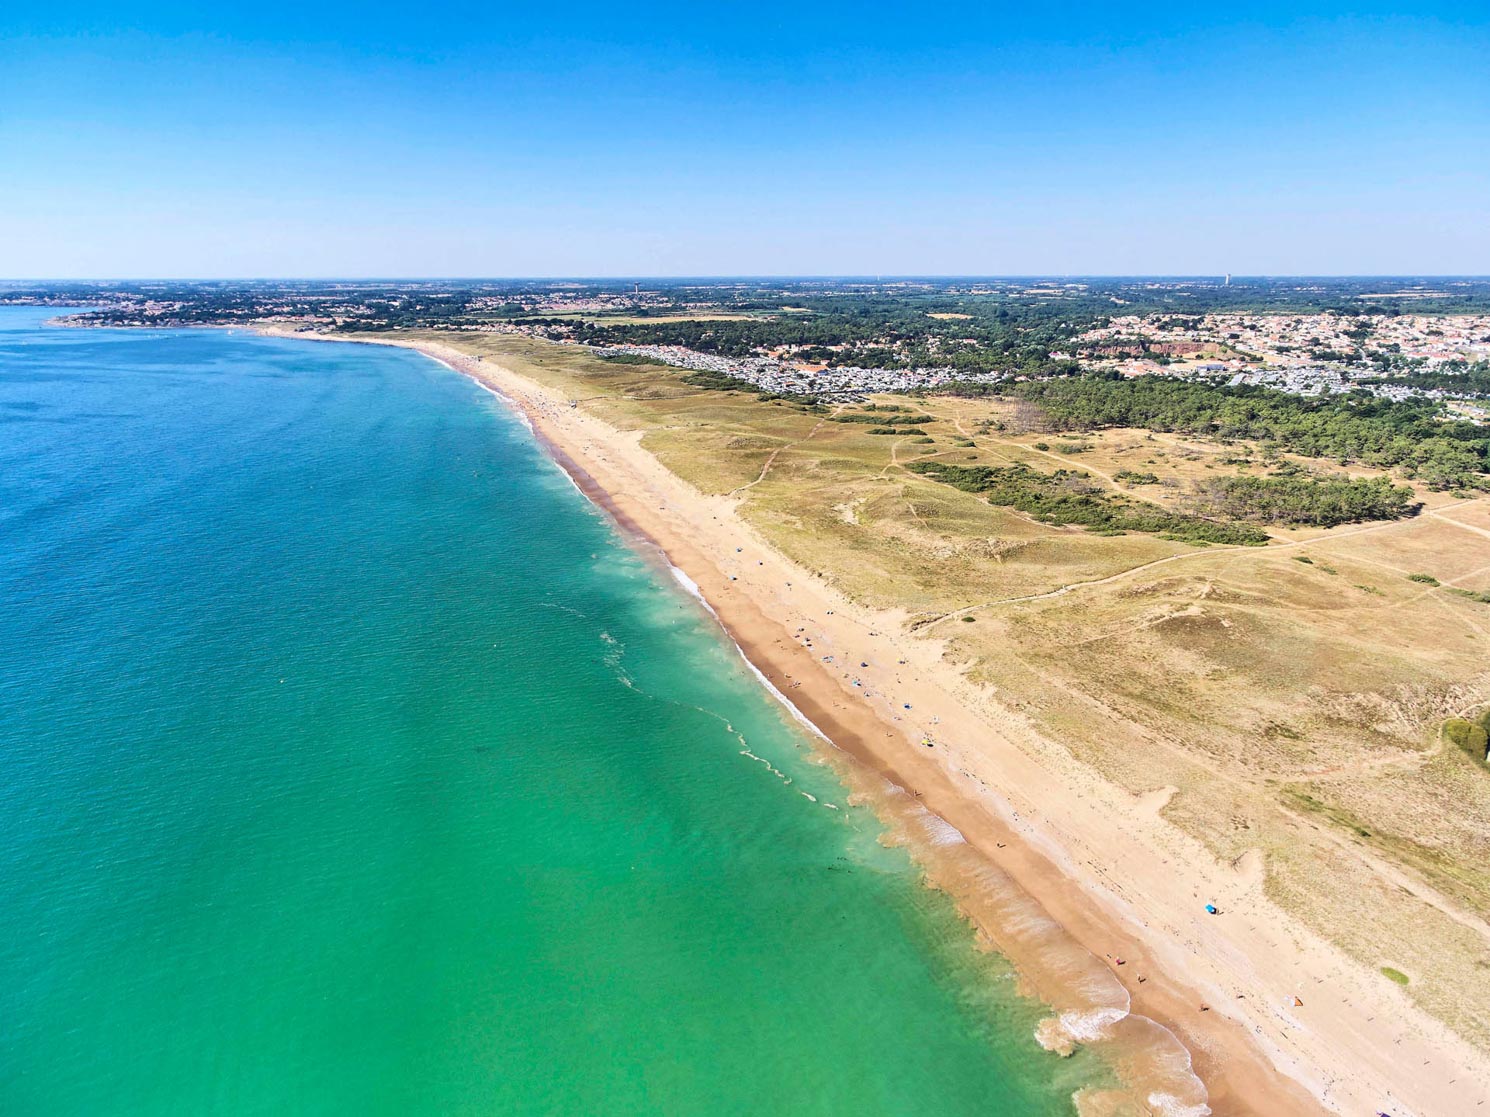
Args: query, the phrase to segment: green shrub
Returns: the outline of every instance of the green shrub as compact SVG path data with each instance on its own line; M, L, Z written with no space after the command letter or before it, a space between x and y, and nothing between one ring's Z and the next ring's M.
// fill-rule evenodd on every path
M1414 573L1407 576L1408 580L1432 586L1439 586L1440 582L1433 576L1423 573Z
M761 394L757 386L747 381L721 373L702 370L683 377L683 382L692 386L717 391L740 391ZM649 360L641 363L658 363Z
M632 353L602 353L594 354L601 360L618 365L676 367L661 359L647 355ZM707 375L720 375L718 374L703 374Z
M991 503L1023 512L1041 521L1058 525L1080 525L1100 532L1121 533L1125 531L1149 532L1189 543L1263 544L1268 540L1266 533L1255 527L1173 512L1146 502L1135 503L1122 494L1107 494L1092 483L1087 473L1064 469L1045 474L1022 464L1004 467L961 466L926 461L907 466L911 470L965 491L982 494Z
M1484 604L1490 604L1490 591L1475 591L1457 587L1444 587L1451 593Z
M850 413L830 416L830 421L838 423L876 425L891 422L898 425L920 425L935 422L934 416L926 415L894 415L888 419L881 414L861 414ZM890 410L882 407L881 412Z
M1444 738L1464 752L1482 766L1487 764L1487 752L1490 752L1490 733L1487 733L1487 723L1490 723L1490 711L1475 720L1453 717L1445 721L1443 728Z

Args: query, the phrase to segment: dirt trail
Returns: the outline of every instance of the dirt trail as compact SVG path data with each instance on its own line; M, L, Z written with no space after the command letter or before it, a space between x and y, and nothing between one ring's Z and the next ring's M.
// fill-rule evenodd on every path
M1217 546L1164 557L1134 566L1102 578L1070 583L1040 593L990 600L945 613L916 625L917 630L922 631L946 621L999 605L1014 604L1057 597L1078 590L1112 584L1139 572L1179 561L1210 557L1223 552L1238 556L1259 556L1304 547L1323 547L1344 538L1388 530L1399 526L1406 521L1391 521L1384 523L1366 525L1308 539L1271 543L1258 548ZM1444 506L1449 509L1460 505Z
M729 492L727 496L733 497L754 487L764 481L781 453L804 444L812 439L822 427L825 420L819 420L809 432L800 439L779 446L771 452L764 463L760 472L756 479Z

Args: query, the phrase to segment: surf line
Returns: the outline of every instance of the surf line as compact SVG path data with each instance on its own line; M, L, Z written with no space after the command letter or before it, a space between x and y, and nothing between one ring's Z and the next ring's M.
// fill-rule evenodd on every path
M1211 1112L1205 1085L1194 1072L1192 1053L1169 1028L1154 1020L1131 1012L1131 1000L1122 1005L1095 1003L1062 1010L1042 997L1037 997L1055 1012L1050 1024L1060 1028L1075 1042L1089 1044L1099 1051L1111 1046L1109 1065L1116 1067L1139 1052L1119 1050L1124 1046L1116 1032L1124 1026L1150 1032L1135 1046L1143 1053L1145 1066L1124 1086L1141 1094L1150 1106L1187 1117L1203 1117ZM612 501L603 487L555 441L535 426L523 403L489 385L477 372L459 368L414 344L403 345L487 389L515 412L548 458L633 550L664 568L681 589L701 606L759 682L811 736L830 745L834 753L873 770L875 766L846 752L773 684L745 652L696 582L673 562L664 548ZM949 822L918 801L917 806L942 841L913 843L927 850L934 863L921 866L932 877L939 847L964 851L998 873L1007 876ZM885 805L891 815L874 810L893 834L899 821L893 817L895 798L913 794L897 782L889 780ZM1008 883L1021 900L1050 923L1036 899L1010 877ZM982 924L972 912L974 899L962 900L953 892L952 900L977 926ZM1100 965L1088 948L1071 938L1069 947ZM983 928L995 941L1014 930L998 926ZM953 833L963 841L948 840Z

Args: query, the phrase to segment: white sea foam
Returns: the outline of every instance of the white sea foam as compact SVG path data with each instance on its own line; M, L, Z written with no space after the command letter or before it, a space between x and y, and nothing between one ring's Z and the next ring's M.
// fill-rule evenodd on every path
M1056 1018L1059 1028L1072 1040L1079 1043L1090 1043L1109 1037L1113 1025L1128 1016L1127 1008L1103 1007L1085 1010L1063 1012Z
M922 821L931 845L936 846L943 846L967 842L965 836L953 825L937 815L927 812Z
M731 639L730 643L746 666L759 682L791 715L797 722L814 735L832 745L831 739L796 707L784 693L772 683L748 657L738 643ZM669 572L683 589L700 603L717 622L719 618L717 613L705 597L695 581L675 565L668 563Z
M788 697L768 679L744 652L737 642L731 639L731 644L746 666L759 682L789 713L803 728L829 745L833 745L831 739L790 701ZM693 579L671 562L666 562L668 571L679 585L692 597L723 627L716 612ZM478 385L504 402L532 434L534 429L526 414L512 399L471 374L461 373L469 376ZM561 467L560 471L589 503L596 504L568 470ZM424 355L457 373L462 372L441 359L426 353Z
M530 434L536 433L533 424L523 408L518 405L513 399L495 388L483 380L469 373L462 373L467 376L482 389L497 397L508 409L513 416L527 429ZM459 372L462 370L455 369L446 362L437 358L431 358L453 370Z
M668 569L675 580L713 616L717 618L717 614L710 603L706 599L697 583L683 571L669 562Z
M1212 1113L1211 1107L1205 1103L1190 1104L1172 1095L1160 1092L1155 1092L1148 1095L1147 1102L1158 1113L1166 1117L1209 1117Z

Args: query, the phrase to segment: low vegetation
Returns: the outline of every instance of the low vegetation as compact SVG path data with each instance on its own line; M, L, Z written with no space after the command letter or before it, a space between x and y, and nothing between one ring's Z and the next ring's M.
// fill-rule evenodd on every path
M723 373L708 371L699 371L682 377L683 383L708 390L727 391L740 391L760 395L760 389L752 383ZM612 361L612 363L645 363L656 364L661 362L646 359L636 362Z
M1016 509L1045 523L1083 526L1098 532L1113 533L1132 531L1160 534L1187 542L1259 545L1268 541L1267 533L1248 525L1221 522L1194 515L1173 512L1145 502L1133 502L1122 495L1104 492L1086 473L1067 470L1044 473L1021 464L1002 467L949 465L941 461L914 462L907 468L962 490L982 495L992 504Z
M1490 591L1476 591L1458 587L1444 587L1451 593L1477 602L1483 604L1490 604Z
M643 354L633 353L601 353L596 356L607 363L623 365L642 366L648 365L653 366L673 367L661 359Z
M892 413L888 418L885 414L886 409L874 409L872 414L847 413L830 416L830 421L841 423L875 425L890 423L905 425L919 425L934 422L934 416L924 414L908 415Z
M1443 726L1443 735L1448 742L1461 750L1478 764L1490 767L1490 709L1477 718L1471 719L1457 717L1448 719Z
M1296 477L1263 477L1240 475L1206 481L1200 486L1206 502L1218 515L1233 519L1282 524L1330 527L1353 522L1400 519L1415 509L1411 487L1395 485L1387 478L1367 479Z

